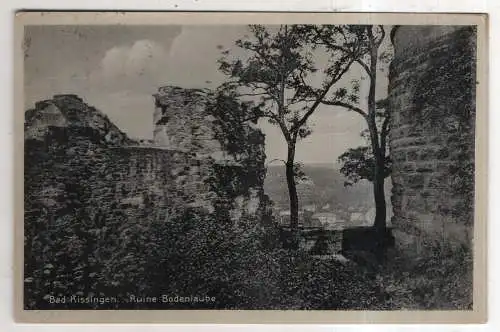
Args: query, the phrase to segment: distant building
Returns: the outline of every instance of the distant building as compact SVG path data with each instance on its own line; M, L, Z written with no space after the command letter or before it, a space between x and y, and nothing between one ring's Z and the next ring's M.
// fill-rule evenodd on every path
M315 212L316 212L317 208L316 204L311 204L303 206L302 210L304 211Z
M363 213L359 212L353 212L355 213L351 213L350 217L350 221L354 223L363 222L365 218L365 215Z
M336 214L335 213L327 212L320 212L322 213L317 213L312 216L312 218L320 221L322 227L327 230L339 230L339 231L344 229L348 226L346 221L344 219L338 218Z
M374 222L376 214L376 209L374 208L372 208L368 210L365 215L365 219L366 223L371 224Z
M290 211L288 210L283 210L279 212L279 217L280 225L281 225L285 226L290 225L291 215ZM299 224L300 226L302 219L303 221L303 212L299 212L299 216L298 214L299 220Z
M314 181L313 180L309 178L304 178L306 179L301 179L297 180L297 184L303 185L307 185L312 186L314 185Z
M316 213L311 217L317 219L321 222L322 225L337 223L336 222L337 219L335 214L330 212L319 212L321 213Z
M299 227L321 227L322 225L321 221L314 217L314 213L310 211L305 210L303 211L299 211L298 215L299 223L298 222ZM289 210L284 210L279 212L279 224L282 226L290 226L291 215Z

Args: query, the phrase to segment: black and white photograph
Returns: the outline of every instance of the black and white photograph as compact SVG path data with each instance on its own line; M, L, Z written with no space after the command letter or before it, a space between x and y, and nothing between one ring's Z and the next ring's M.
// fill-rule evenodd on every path
M483 83L478 68L480 19L455 23L405 24L404 15L399 20L344 22L335 18L316 23L310 19L272 20L246 19L225 21L221 13L211 22L183 19L127 24L109 22L32 24L25 19L20 36L22 72L21 107L24 112L24 140L21 144L23 182L21 210L22 306L24 311L67 310L189 310L342 311L444 311L471 312L484 305L475 288L478 265L478 223L485 223L484 212L477 206L478 90Z

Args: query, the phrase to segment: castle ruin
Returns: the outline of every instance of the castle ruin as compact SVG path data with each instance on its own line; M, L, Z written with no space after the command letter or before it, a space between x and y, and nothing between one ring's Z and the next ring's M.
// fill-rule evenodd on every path
M398 230L410 235L419 243L430 240L469 242L474 213L474 145L476 64L476 30L472 26L400 26L394 28L391 35L395 53L390 69L389 84L389 104L392 121L390 136L390 148L393 161L392 181L393 185L392 201L394 212L392 222Z

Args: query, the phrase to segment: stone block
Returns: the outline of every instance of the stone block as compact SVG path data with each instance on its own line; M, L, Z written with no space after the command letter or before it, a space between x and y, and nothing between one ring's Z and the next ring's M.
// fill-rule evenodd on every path
M419 160L425 161L429 161L434 159L436 155L436 152L434 147L423 147L419 152Z
M450 147L446 146L441 146L436 152L436 158L442 160L443 160L447 159L450 155Z
M406 156L406 160L409 161L414 161L418 160L418 150L412 149L408 150L407 149Z
M434 162L430 161L425 161L423 162L419 162L415 164L414 170L418 173L430 173L435 172L436 168L436 164Z
M397 150L392 152L393 156L393 160L398 161L396 162L401 162L406 160L406 156L404 152L405 151Z
M409 174L406 179L406 183L409 188L416 189L421 189L425 186L424 185L425 178L423 174L415 173L411 174Z
M402 172L404 172L405 174L410 173L414 173L417 169L416 163L414 162L408 162L404 164L403 163Z

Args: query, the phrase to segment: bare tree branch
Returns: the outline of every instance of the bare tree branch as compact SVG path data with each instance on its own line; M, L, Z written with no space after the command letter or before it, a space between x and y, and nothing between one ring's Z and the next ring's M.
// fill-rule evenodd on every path
M314 103L304 115L291 129L292 132L296 131L299 128L306 123L309 117L313 114L317 107L321 104L333 85L348 71L355 59L350 59L349 63L348 63L344 69L333 78L331 80L325 87L321 93L317 97Z
M268 165L275 161L279 161L284 162L282 163L286 165L286 161L282 159L281 159L276 158L271 160L266 164Z
M362 67L365 71L369 77L372 77L372 73L369 67L361 58L357 58L356 62L362 66Z
M345 102L339 101L332 101L324 100L322 103L326 105L334 106L338 106L343 107L360 114L364 118L367 120L368 119L368 115L360 108Z
M362 66L362 67L371 78L371 72L369 66L361 59L361 55L355 53L359 53L353 50L348 49L332 42L332 40L326 38L322 35L319 27L314 27L314 30L319 37L321 41L328 49L340 51L350 55L351 56L356 59L355 61ZM345 41L347 41L344 32L340 33Z

